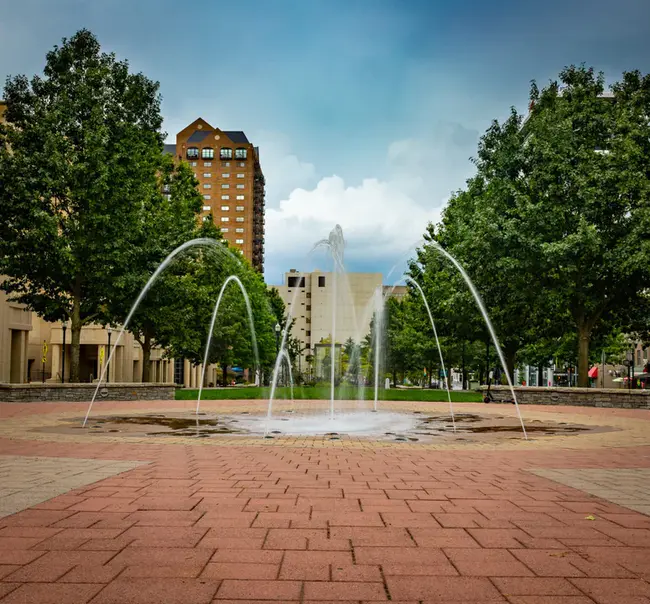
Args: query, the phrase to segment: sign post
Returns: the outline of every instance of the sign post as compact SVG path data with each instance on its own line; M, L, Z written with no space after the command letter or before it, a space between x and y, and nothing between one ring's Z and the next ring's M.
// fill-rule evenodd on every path
M42 383L45 383L45 366L47 357L48 347L46 340L43 340L42 353Z

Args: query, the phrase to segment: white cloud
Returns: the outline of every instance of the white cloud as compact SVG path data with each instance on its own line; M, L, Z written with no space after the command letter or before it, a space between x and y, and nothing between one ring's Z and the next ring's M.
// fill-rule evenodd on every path
M386 272L395 262L405 262L405 253L420 241L429 222L437 222L451 191L463 185L472 168L467 159L475 147L475 133L453 124L435 127L431 141L412 138L394 141L387 147L384 178L366 178L357 184L346 183L341 177L334 175L324 177L313 187L297 186L277 203L270 194L266 212L266 271L269 282L278 282L280 274L290 268L307 269L310 264L306 256L316 241L327 236L335 224L341 224L346 240L346 265L366 270ZM291 181L290 163L283 159L274 163L280 175L287 175L287 182ZM268 185L272 185L275 171L263 163ZM302 171L303 176L313 177L315 172Z
M266 178L266 190L267 198L271 204L286 197L296 188L316 185L317 179L315 165L300 160L292 151L290 141L285 135L275 132L262 131L256 133L252 139L255 145L260 147L260 162Z
M276 208L267 209L266 217L267 239L267 254L271 258L275 255L285 257L293 254L298 259L309 251L316 241L327 236L335 224L340 224L347 242L346 251L346 261L366 260L401 253L407 245L420 238L428 222L438 218L441 206L424 207L415 202L400 186L373 178L364 180L357 186L347 186L339 176L331 176L322 179L313 190L296 189Z

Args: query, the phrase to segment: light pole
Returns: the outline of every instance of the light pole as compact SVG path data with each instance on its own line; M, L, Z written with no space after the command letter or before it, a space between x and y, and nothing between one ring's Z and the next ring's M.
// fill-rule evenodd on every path
M110 362L111 344L112 327L109 323L106 327L108 336L108 351L107 358L106 379L106 383L110 383Z
M66 342L66 336L67 326L68 320L66 319L62 324L62 379L62 383L65 383L65 374Z
M631 388L632 376L632 371L634 359L634 352L635 351L631 350L626 352L626 358L628 366L628 390L632 389Z

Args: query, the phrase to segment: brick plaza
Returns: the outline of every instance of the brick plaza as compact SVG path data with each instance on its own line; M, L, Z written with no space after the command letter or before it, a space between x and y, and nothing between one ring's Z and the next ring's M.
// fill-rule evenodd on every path
M547 604L650 604L650 415L647 411L524 406L522 410L526 423L551 420L601 426L608 430L571 435L533 437L527 442L515 433L489 440L444 438L439 444L374 442L370 439L328 440L322 438L286 437L272 440L228 435L214 439L164 438L52 431L48 428L66 419L84 417L84 404L0 404L0 603L85 604L251 602L403 602ZM192 401L99 403L94 414L147 413L191 409ZM205 402L206 409L228 412L238 408L262 409L256 401ZM514 414L512 406L463 404L455 408L485 414ZM389 406L444 412L446 406L433 403L395 403Z

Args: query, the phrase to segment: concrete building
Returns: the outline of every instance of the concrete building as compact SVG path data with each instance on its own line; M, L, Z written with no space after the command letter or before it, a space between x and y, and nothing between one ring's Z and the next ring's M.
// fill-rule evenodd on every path
M283 278L283 285L275 286L287 307L287 312L291 311L295 321L291 334L301 342L303 351L302 360L307 356L314 353L315 347L322 341L330 338L332 331L332 305L336 303L336 342L342 344L351 337L358 344L369 332L373 311L373 298L376 294L377 289L382 287L382 273L348 273L336 275L336 302L334 302L334 273L317 271L304 273L291 269Z
M70 377L71 337L69 326L65 329L65 346L64 342L64 325L60 322L50 323L34 315L28 345L25 350L26 381L35 382L61 382L64 378L67 383ZM142 350L140 345L128 331L118 343L120 327L111 329L110 348L117 344L114 356L108 369L108 381L112 383L142 382ZM99 325L92 324L82 327L81 336L80 363L80 382L96 381L109 359L109 330ZM150 367L150 382L176 383L188 388L197 388L200 381L203 366L193 366L188 360L165 358L163 349L155 348L151 350ZM206 371L205 384L215 383L221 374L215 365L210 365ZM46 351L43 355L43 343L46 343Z
M265 182L259 159L259 148L252 145L243 131L223 131L210 125L203 118L198 118L176 135L176 144L165 145L165 149L179 161L184 160L190 164L199 183L199 189L204 199L203 212L204 220L212 213L215 223L221 230L225 239L234 247L238 248L258 271L263 272L264 256L264 226Z
M32 314L23 305L8 301L6 294L0 290L0 383L26 383L28 379L28 349L29 335L32 328Z

